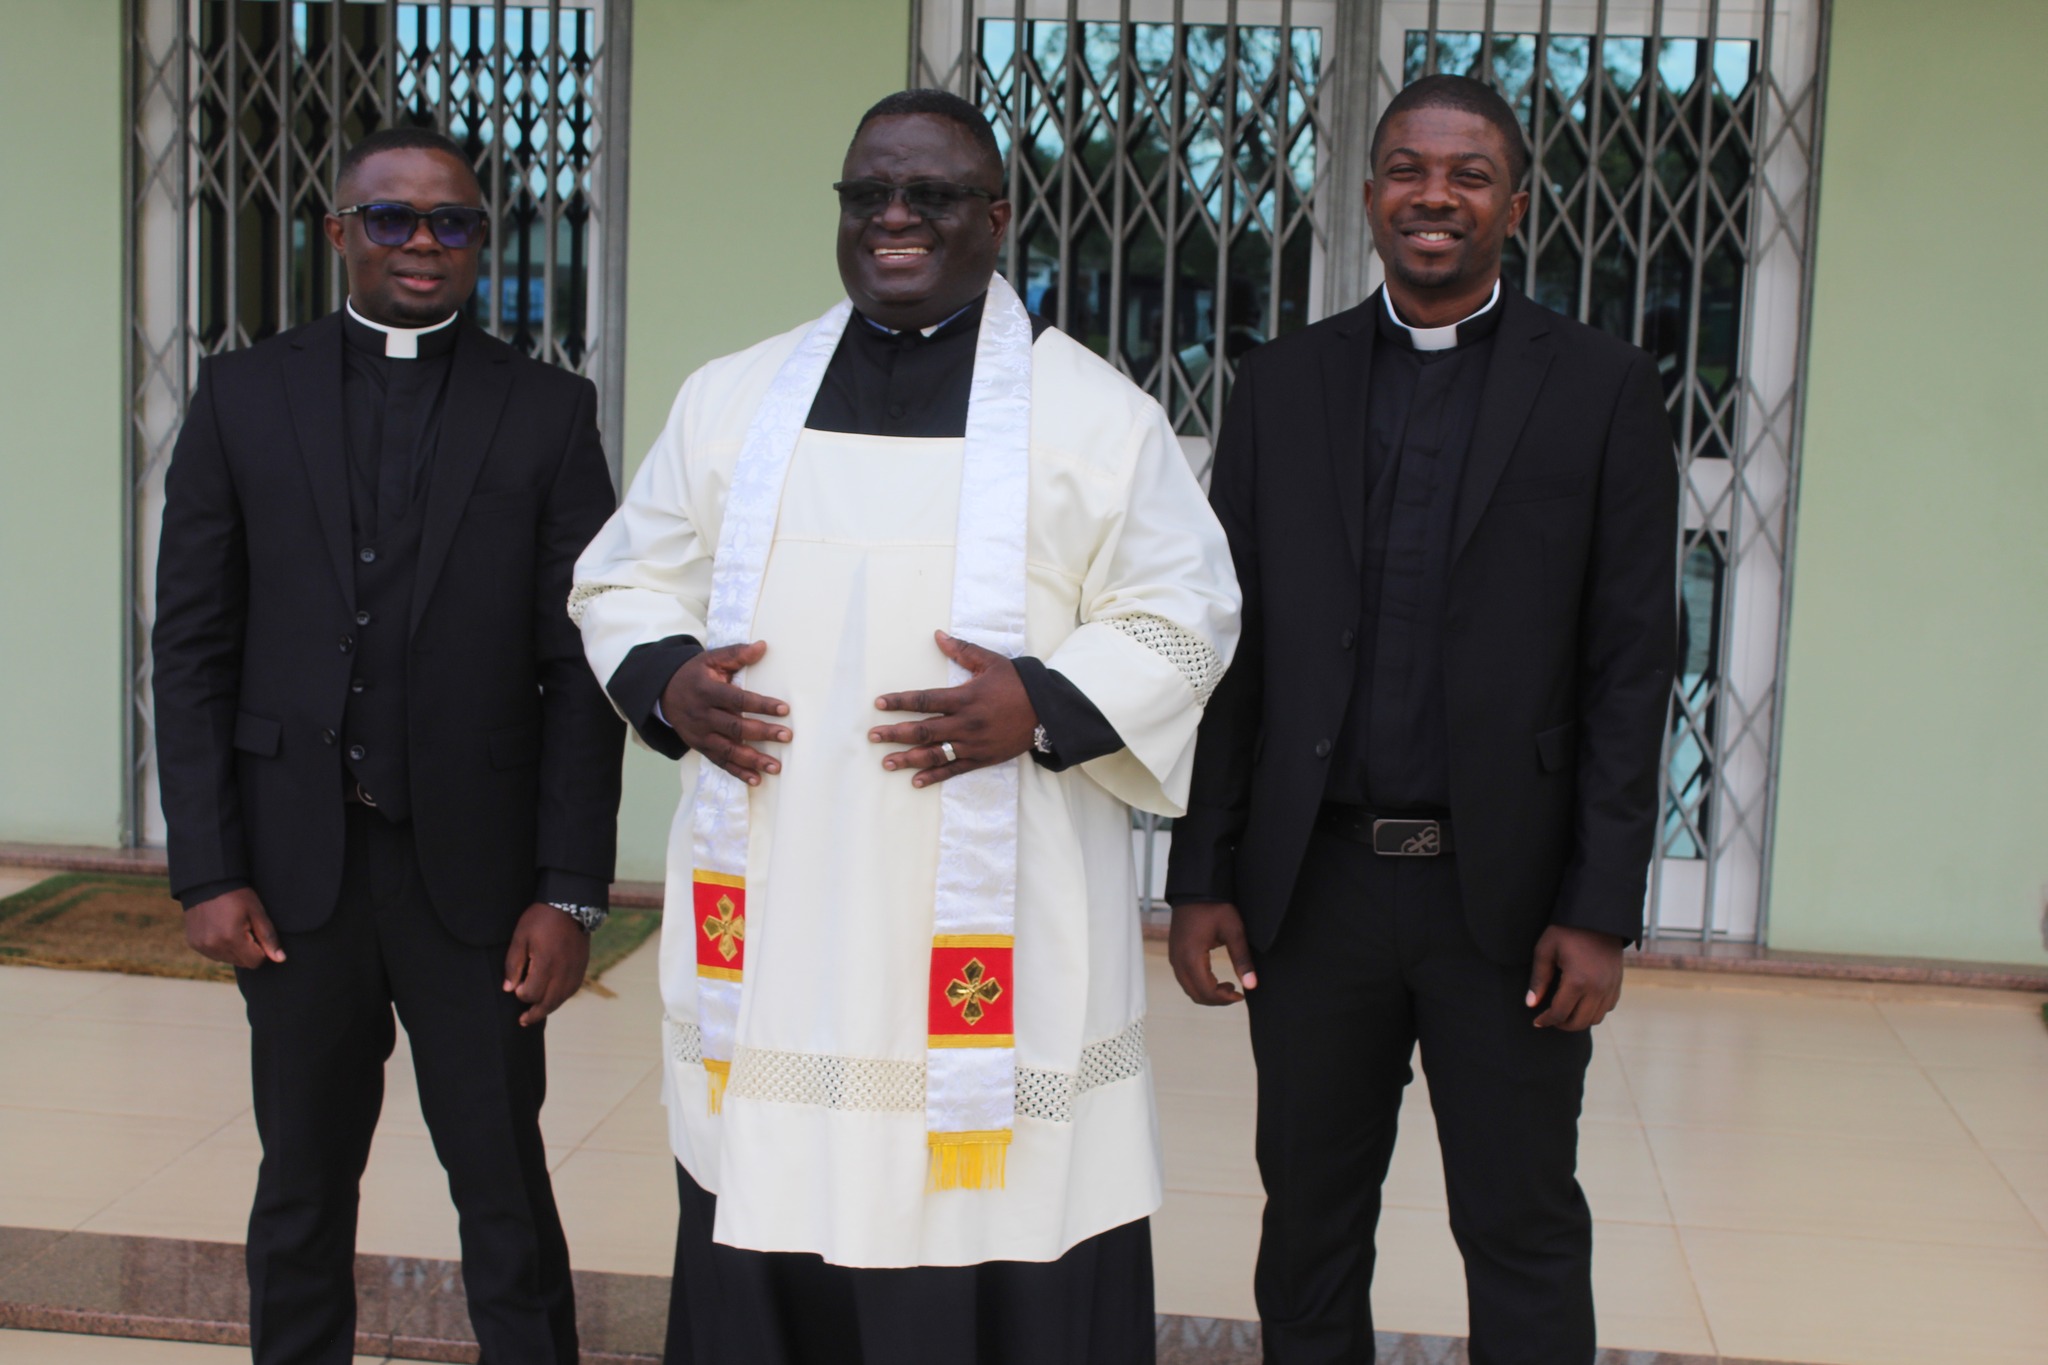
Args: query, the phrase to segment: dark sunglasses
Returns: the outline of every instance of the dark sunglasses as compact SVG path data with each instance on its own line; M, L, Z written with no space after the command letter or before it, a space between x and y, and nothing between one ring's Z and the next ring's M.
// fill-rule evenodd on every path
M860 179L833 183L843 212L857 219L870 219L882 213L899 195L914 214L927 221L949 216L970 198L996 199L997 195L990 191L950 182L927 180L898 185L874 179Z
M427 222L434 237L445 249L458 250L474 247L484 239L489 217L482 209L456 205L439 206L423 214L408 204L377 202L355 205L335 210L336 216L358 215L361 219L365 236L374 244L389 248L401 247L411 240L423 217Z

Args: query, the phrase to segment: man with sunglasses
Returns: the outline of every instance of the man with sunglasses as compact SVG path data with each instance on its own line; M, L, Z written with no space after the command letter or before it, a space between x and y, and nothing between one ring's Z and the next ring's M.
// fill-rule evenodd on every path
M1149 1216L1161 1198L1157 1127L1144 1051L1143 966L1129 836L1131 806L1172 815L1184 797L1201 706L1234 649L1238 595L1222 537L1159 406L1086 348L1032 317L994 268L1012 215L993 131L975 107L943 91L911 91L882 100L860 124L838 182L838 261L847 299L818 322L707 365L690 378L621 508L579 563L574 599L592 666L642 740L685 763L670 864L663 952L666 1088L681 1207L666 1361L763 1365L1131 1365L1154 1358Z
M578 1357L567 1249L551 1191L538 1120L545 1090L543 1019L579 987L612 874L623 738L564 613L572 563L614 505L589 382L523 356L465 318L489 229L476 177L458 146L431 130L393 129L367 136L343 157L326 232L348 278L344 307L321 320L206 362L168 474L153 643L156 718L172 880L194 949L236 967L252 1031L254 1114L264 1149L247 1241L253 1354L268 1365L344 1365L353 1355L357 1192L378 1117L396 1013L410 1040L421 1108L458 1209L470 1316L485 1360L569 1365Z

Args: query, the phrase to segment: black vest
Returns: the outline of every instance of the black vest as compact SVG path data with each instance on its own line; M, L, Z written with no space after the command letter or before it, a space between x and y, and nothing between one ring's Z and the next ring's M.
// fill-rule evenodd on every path
M410 818L406 681L410 616L419 551L424 499L415 499L405 517L386 534L367 540L359 534L355 570L356 604L352 675L342 728L342 745L348 772L387 817L395 821Z
M421 337L419 360L384 359L382 335L350 318L347 323L350 352L345 356L344 403L350 464L356 612L343 647L352 655L351 683L343 718L341 744L348 778L393 822L410 818L407 683L410 625L426 498L453 347L464 323Z

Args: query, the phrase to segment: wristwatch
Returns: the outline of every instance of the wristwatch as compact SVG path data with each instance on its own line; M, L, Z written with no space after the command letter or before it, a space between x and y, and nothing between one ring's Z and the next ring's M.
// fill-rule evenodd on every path
M568 915L587 933L593 933L607 921L609 911L604 908L560 902L548 902L552 907Z
M1035 753L1051 757L1053 750L1044 724L1035 725L1032 735L1032 748Z

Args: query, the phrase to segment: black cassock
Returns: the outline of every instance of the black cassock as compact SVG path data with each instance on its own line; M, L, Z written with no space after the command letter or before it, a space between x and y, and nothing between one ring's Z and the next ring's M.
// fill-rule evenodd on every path
M815 1254L748 1251L712 1241L716 1201L677 1163L680 1213L664 1365L1133 1365L1154 1360L1153 1281L1149 1219L1141 1219L1085 1240L1052 1262L991 1262L973 1266L866 1269L829 1265ZM957 438L964 434L981 305L979 301L928 334L886 332L856 313L824 376L806 425L814 429L909 438ZM1045 766L1063 768L1118 750L1123 741L1074 685L1036 660L1021 659L1018 669L1056 753ZM679 743L650 713L668 677L699 648L696 641L679 637L634 650L607 684L614 698L659 749Z

